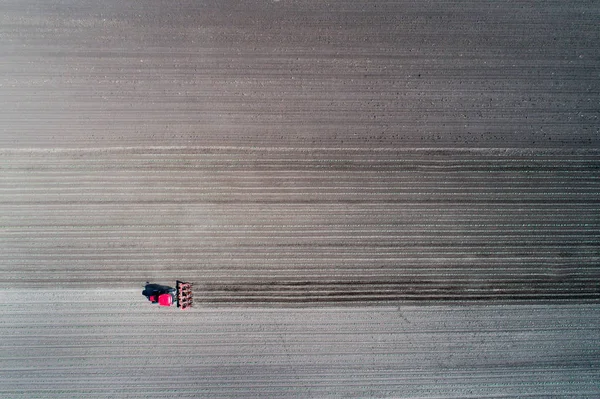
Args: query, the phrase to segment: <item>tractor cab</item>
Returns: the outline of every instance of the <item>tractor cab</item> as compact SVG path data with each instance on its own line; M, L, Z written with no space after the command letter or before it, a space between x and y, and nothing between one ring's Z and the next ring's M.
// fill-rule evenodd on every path
M160 307L161 306L171 306L173 303L173 296L169 293L164 293L162 294L158 294L150 295L148 299L153 303L158 303Z
M156 284L147 284L145 289L143 293L148 299L151 303L155 304L157 303L161 306L172 306L175 301L175 295L176 291L173 287L164 286Z

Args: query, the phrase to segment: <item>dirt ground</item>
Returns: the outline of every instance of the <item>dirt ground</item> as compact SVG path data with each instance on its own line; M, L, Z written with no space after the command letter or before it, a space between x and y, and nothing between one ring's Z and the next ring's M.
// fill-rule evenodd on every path
M600 6L594 1L493 2L479 1L263 1L5 0L0 3L0 254L0 334L0 397L254 397L599 397L598 333L600 289L600 55ZM196 307L187 313L152 307L140 293L145 282L172 284L178 279L195 282Z
M0 309L2 339L0 347L0 396L8 398L123 397L132 398L197 397L316 397L413 397L475 398L510 397L597 397L600 310L596 304L491 304L466 306L446 305L410 306L402 305L343 307L326 306L295 308L251 307L196 307L182 312L145 303L141 287L137 290L115 289L68 290L40 289L26 293L12 290L0 293L3 305Z

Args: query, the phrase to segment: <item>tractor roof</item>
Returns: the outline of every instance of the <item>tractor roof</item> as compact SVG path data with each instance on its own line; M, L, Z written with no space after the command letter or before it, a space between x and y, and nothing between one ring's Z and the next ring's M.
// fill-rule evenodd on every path
M170 294L160 294L158 300L160 306L171 306L173 301L172 295Z

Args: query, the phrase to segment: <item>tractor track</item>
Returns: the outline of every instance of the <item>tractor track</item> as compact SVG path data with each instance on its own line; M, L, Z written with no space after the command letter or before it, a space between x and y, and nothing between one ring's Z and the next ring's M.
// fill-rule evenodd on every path
M525 150L456 150L432 151L425 159L404 148L401 161L388 161L385 172L363 172L366 164L390 158L390 152L362 149L359 156L336 149L325 150L318 159L295 147L282 151L290 160L303 158L301 167L291 162L279 172L281 149L254 148L251 153L232 147L194 153L181 148L167 150L159 164L151 165L158 149L141 147L134 149L107 149L89 156L85 151L69 150L43 155L48 165L41 167L39 152L7 151L0 201L6 211L0 218L0 230L5 249L0 268L0 281L15 286L42 286L56 283L76 288L100 285L127 288L151 280L162 283L179 278L201 284L205 302L296 302L501 300L600 299L600 255L600 181L597 177L600 155L594 150L527 150L529 161L522 161ZM209 161L224 156L244 166L231 171L227 163ZM176 161L183 163L176 172L163 169L163 165ZM336 165L336 171L313 172L317 165ZM100 172L105 165L114 165L118 157L117 169L108 174ZM145 170L130 169L134 164L148 164Z

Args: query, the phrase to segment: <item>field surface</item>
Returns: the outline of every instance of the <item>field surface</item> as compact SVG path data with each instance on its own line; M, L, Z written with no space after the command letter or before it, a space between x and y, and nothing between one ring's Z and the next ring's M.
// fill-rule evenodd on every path
M600 102L600 5L593 1L266 1L0 0L0 254L0 398L197 397L474 397L600 397ZM196 307L186 312L153 307L141 294L145 282L172 284L178 279L195 282Z
M0 310L2 340L0 346L0 396L8 398L123 397L134 398L195 397L304 397L487 398L510 397L597 396L600 310L597 305L505 305L449 306L445 305L277 308L216 308L196 307L185 311L151 307L142 301L141 290L95 290L35 290L31 293L12 292L0 294L5 304Z

